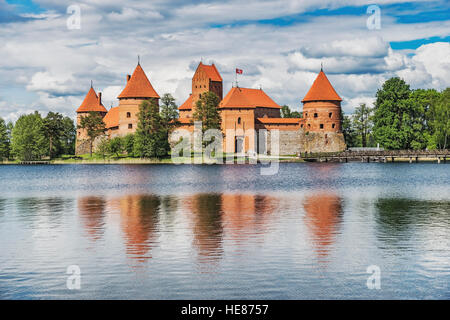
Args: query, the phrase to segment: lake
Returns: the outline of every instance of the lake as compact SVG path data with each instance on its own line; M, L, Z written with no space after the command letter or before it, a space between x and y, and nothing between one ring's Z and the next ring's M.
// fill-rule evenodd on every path
M0 166L0 299L346 299L450 299L450 166L446 164L416 163L281 163L277 175L261 175L261 165L82 165ZM80 289L68 290L69 265L78 268ZM374 275L379 281L379 289L368 286L368 279Z

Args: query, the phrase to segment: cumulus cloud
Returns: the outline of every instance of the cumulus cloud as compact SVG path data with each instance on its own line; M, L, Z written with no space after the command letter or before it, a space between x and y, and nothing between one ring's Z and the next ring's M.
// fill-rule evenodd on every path
M358 100L373 96L382 82L392 75L402 76L414 86L434 86L440 89L449 85L448 45L429 44L412 51L397 51L390 48L389 42L448 35L449 21L397 24L395 17L383 16L382 30L372 31L367 29L365 7L361 9L361 15L343 15L306 16L291 24L261 23L256 21L300 14L309 10L338 8L342 6L365 6L367 2L354 0L330 1L323 0L289 1L270 0L262 1L250 0L243 3L237 0L221 1L157 0L149 2L133 0L80 0L82 17L80 30L68 30L66 8L73 2L64 0L35 0L46 11L39 14L39 18L25 21L11 21L2 24L0 55L0 87L5 88L15 85L30 93L28 103L17 107L21 110L36 108L43 111L54 110L73 116L93 80L96 91L103 91L104 106L117 105L117 96L125 85L125 76L134 70L139 54L143 66L153 85L160 95L169 91L181 103L187 98L191 90L190 80L199 61L216 63L224 79L224 89L228 90L234 80L234 68L244 69L244 74L239 80L241 86L257 88L261 87L280 104L288 104L296 111L320 68L321 62L333 84L344 99L344 109L349 110L358 105ZM0 116L9 116L17 109L0 108ZM13 101L15 97L5 94L3 101ZM403 1L387 0L378 3L397 3Z

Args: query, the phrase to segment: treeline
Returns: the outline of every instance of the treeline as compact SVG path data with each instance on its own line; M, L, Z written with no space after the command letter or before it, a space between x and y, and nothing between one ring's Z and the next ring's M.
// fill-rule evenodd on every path
M396 77L388 80L383 84L382 88L377 91L375 104L372 108L362 103L352 115L343 116L343 130L346 142L348 147L376 147L378 144L385 149L449 149L450 137L450 87L441 92L431 89L422 89L412 90L408 84L402 79Z
M0 117L0 161L18 159L16 160L27 161L41 159L46 157L51 159L65 154L69 155L74 154L75 148L76 128L72 119L65 117L59 113L49 112L44 119L38 111L30 114L20 116L18 120L14 123L11 122L7 123Z

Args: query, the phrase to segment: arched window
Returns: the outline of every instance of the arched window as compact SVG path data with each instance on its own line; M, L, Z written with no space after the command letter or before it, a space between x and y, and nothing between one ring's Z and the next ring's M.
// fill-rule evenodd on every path
M335 128L335 124L333 122L332 126L333 130Z
M131 117L131 113L129 112L127 112L127 118L130 118Z
M241 124L241 119L242 118L238 117L237 122L239 124Z

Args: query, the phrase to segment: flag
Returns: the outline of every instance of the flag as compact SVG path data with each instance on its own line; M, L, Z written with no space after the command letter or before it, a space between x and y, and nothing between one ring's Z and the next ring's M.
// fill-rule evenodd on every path
M236 74L243 74L243 70L241 69L236 68Z

